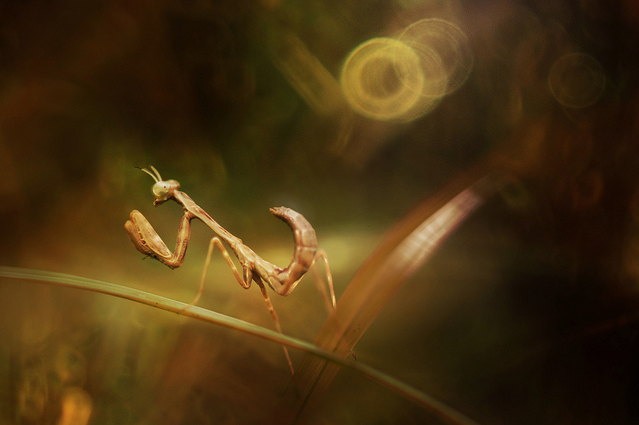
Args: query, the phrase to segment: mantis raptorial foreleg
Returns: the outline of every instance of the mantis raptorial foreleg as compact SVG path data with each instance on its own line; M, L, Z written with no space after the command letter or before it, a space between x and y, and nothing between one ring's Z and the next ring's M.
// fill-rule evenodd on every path
M159 205L172 199L183 207L184 212L178 233L175 251L171 252L145 217L137 209L131 212L129 221L125 222L125 228L135 247L143 254L154 258L172 268L181 267L187 249L191 231L190 221L195 218L202 221L217 234L210 242L204 269L196 297L185 309L189 308L198 302L203 292L208 269L214 249L217 246L241 286L247 290L253 281L259 286L278 332L282 332L279 320L265 288L265 283L279 294L285 296L290 294L307 272L318 260L323 261L329 289L330 300L318 277L318 286L325 299L329 313L335 308L336 302L332 277L326 255L323 251L317 251L317 242L315 232L309 222L300 214L288 208L283 207L271 208L270 212L283 221L293 230L295 241L294 257L286 268L280 268L266 261L260 257L239 239L230 233L215 221L184 192L179 191L180 183L174 180L163 181L156 169L151 166L152 171L141 169L156 181L153 190L155 196L154 205ZM227 243L239 261L243 272L241 276L222 242ZM289 365L293 371L288 351L284 348ZM319 273L314 269L317 278Z

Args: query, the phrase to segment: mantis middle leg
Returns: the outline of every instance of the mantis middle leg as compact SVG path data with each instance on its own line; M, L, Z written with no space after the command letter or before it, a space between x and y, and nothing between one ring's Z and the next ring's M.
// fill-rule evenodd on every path
M245 271L246 276L243 278L240 274L237 268L233 262L228 252L218 237L213 237L210 242L207 254L198 292L194 300L187 306L183 309L185 310L196 304L199 300L203 292L209 267L215 247L220 251L224 259L230 268L239 284L245 289L249 289L252 279L259 287L268 309L273 319L277 332L283 335L281 325L277 314L264 285L261 279L257 276ZM294 369L286 346L282 346L286 359L292 374L294 374Z

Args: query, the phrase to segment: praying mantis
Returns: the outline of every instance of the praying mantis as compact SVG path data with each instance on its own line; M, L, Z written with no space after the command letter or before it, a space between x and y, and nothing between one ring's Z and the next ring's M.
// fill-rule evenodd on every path
M292 260L287 267L281 268L263 259L237 237L226 230L184 192L180 191L180 183L175 180L163 180L160 174L152 165L149 169L139 168L155 180L152 190L155 198L153 204L157 206L171 199L182 206L184 211L178 231L175 250L173 254L143 214L134 209L130 214L130 218L124 225L129 237L138 251L144 255L154 258L173 269L179 267L183 264L191 233L191 220L198 218L217 235L211 239L198 291L194 299L185 309L189 308L198 302L203 292L207 274L214 248L217 247L242 288L248 289L254 281L260 290L272 317L277 331L282 334L280 322L267 292L265 284L280 295L287 296L294 290L310 268L318 261L323 261L330 295L329 308L335 309L336 301L332 277L325 252L317 249L317 242L315 230L303 215L289 208L283 207L270 208L270 212L289 226L294 234L295 247ZM238 259L243 272L241 276L222 241L226 243ZM289 368L294 371L287 349L283 347ZM321 292L325 295L324 287L320 286Z

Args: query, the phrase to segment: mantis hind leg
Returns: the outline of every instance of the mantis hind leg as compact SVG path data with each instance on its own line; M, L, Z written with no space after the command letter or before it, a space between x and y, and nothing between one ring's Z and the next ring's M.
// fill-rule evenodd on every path
M318 251L311 264L313 271L317 287L324 300L326 309L330 318L334 318L336 329L341 335L344 335L344 329L339 322L336 316L332 316L332 314L336 308L336 298L334 288L332 275L325 250ZM317 267L313 267L317 261L323 261L326 278L326 286L323 285L321 273L317 269ZM358 360L353 350L351 349L351 354L354 359ZM326 287L328 287L329 292L326 291Z
M326 254L323 250L319 250L313 259L310 267L312 268L318 290L323 298L327 312L330 315L336 307L336 298L334 288L332 275ZM323 280L321 275L317 268L318 267L313 267L319 260L324 264L324 268L326 277L326 285L323 284Z
M282 329L280 323L278 316L271 301L263 282L257 277L256 282L259 287L261 291L265 301L268 309L274 321L277 332L283 335ZM286 359L292 374L294 374L294 370L291 359L286 346L282 346Z

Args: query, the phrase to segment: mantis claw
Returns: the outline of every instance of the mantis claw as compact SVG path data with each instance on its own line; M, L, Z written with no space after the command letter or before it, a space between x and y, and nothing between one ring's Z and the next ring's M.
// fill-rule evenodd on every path
M138 210L133 210L130 214L130 219L125 224L125 228L129 237L138 251L145 255L153 257L159 260L171 257L171 252L145 217Z

